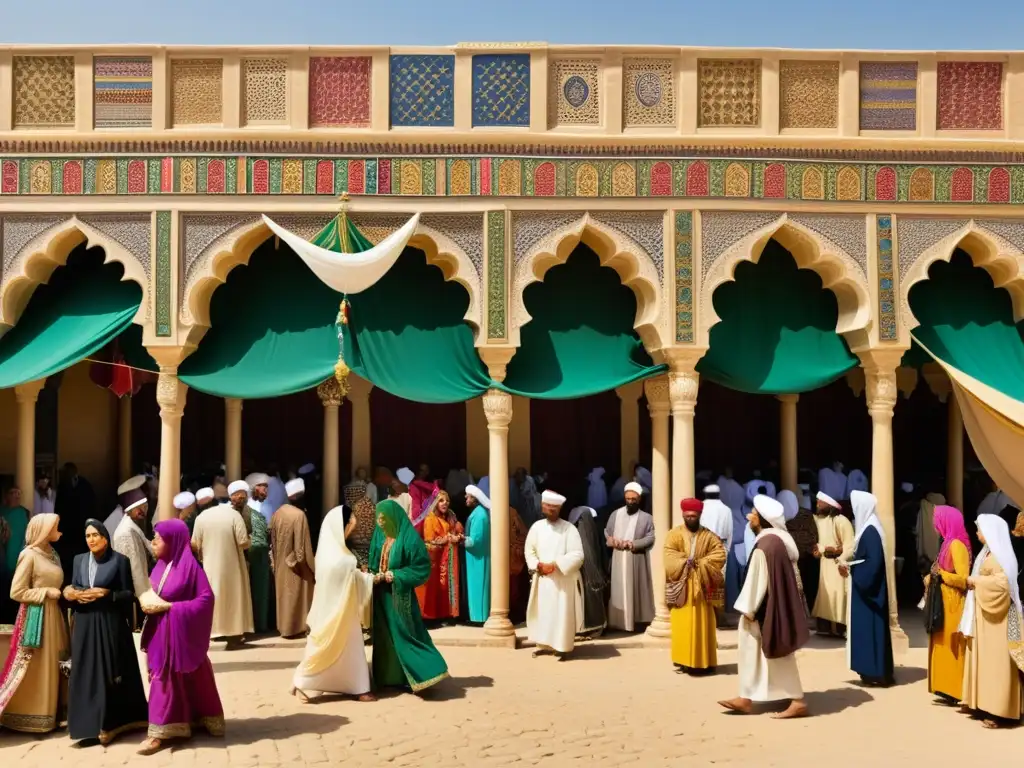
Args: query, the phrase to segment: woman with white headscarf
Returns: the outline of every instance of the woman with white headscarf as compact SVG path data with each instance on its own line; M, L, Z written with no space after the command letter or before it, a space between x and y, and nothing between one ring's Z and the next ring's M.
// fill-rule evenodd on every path
M294 673L292 690L305 698L308 691L357 696L360 701L373 701L369 668L365 655L361 619L367 619L373 588L373 575L359 570L356 557L347 547L345 539L354 529L357 521L346 506L337 506L328 513L323 522L316 558L315 584L311 609L308 616L309 633L303 659Z
M1018 566L1005 521L996 515L982 515L977 518L978 538L984 546L977 558L967 585L969 590L959 630L967 640L962 700L965 710L980 712L984 719L984 727L1000 728L1000 720L1019 721L1021 717L1021 687L1019 665L1021 661L1021 602L1017 580Z

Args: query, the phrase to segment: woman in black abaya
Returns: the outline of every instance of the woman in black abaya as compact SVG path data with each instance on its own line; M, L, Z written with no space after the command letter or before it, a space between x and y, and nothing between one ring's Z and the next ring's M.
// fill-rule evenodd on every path
M569 522L578 528L584 552L584 563L582 568L584 620L582 629L576 635L582 639L593 639L600 636L607 625L607 616L606 609L608 597L607 591L609 585L607 547L596 524L596 513L591 507L577 507L572 510L569 517Z
M134 599L132 576L128 559L112 550L109 534L101 522L91 519L86 522L85 537L89 552L74 557L71 583L64 591L64 598L71 602L74 612L72 639L72 665L69 688L68 729L73 741L96 740L105 745L122 732L148 727L148 708L131 628Z

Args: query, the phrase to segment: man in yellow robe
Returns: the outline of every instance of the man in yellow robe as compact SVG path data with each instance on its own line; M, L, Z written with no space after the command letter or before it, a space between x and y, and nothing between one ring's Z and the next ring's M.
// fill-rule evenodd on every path
M722 571L727 555L721 539L709 530L700 525L702 502L691 498L682 501L684 524L671 530L666 540L664 555L666 574L666 593L674 598L670 607L672 661L681 673L694 674L713 672L717 664L717 647L715 606L721 606L724 599L724 579Z
M840 513L841 508L838 502L820 490L817 495L814 519L817 530L817 542L812 554L820 561L818 592L811 613L816 620L818 633L842 637L845 633L845 626L847 619L847 584L839 572L839 566L848 563L853 558L855 533L851 522Z

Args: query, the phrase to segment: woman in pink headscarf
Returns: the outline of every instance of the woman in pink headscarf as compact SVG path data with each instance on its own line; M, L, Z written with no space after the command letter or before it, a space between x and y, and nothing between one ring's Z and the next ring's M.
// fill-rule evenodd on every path
M971 545L961 512L950 505L937 505L934 510L934 526L942 541L937 557L925 581L926 593L929 579L939 579L943 604L943 626L929 636L928 690L950 704L958 703L962 694L966 646L964 637L958 632L967 592L967 580L971 572Z

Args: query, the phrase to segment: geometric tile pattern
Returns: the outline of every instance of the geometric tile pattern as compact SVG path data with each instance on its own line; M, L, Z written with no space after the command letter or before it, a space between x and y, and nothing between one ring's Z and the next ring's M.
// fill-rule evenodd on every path
M676 328L675 339L677 343L692 343L694 339L693 318L693 269L692 246L692 211L675 211L675 275L676 297Z
M550 75L548 116L554 125L600 125L600 69L599 60L581 58L579 59L556 59L549 62Z
M288 118L287 107L288 90L287 85L288 73L286 60L282 58L244 58L243 63L243 108L245 125L262 124L285 124Z
M831 129L837 127L839 95L839 63L831 61L781 60L780 65L780 128L818 128Z
M370 122L370 98L372 59L368 57L312 57L310 61L309 84L309 127L342 126L368 126Z
M392 127L450 127L454 125L454 55L391 55L390 60L390 118Z
M892 234L892 219L890 214L876 216L879 318L879 338L883 341L898 341L896 304L895 296Z
M698 88L699 98L698 127L756 127L760 125L762 63L757 59L699 59L698 64Z
M74 58L70 56L14 56L14 127L19 129L73 127L75 122L75 101Z
M1003 65L999 62L938 62L938 86L937 129L942 130L998 130L1002 128L1002 91Z
M96 56L94 60L94 124L96 128L149 128L152 124L152 59L148 57L118 57Z
M674 74L675 62L671 59L641 58L626 58L623 62L623 127L672 126L676 123L676 107Z
M473 56L472 63L473 80L472 95L472 126L530 126L530 54L488 54Z
M860 130L916 130L918 66L916 62L860 62Z
M215 125L223 122L223 59L171 59L171 125Z

